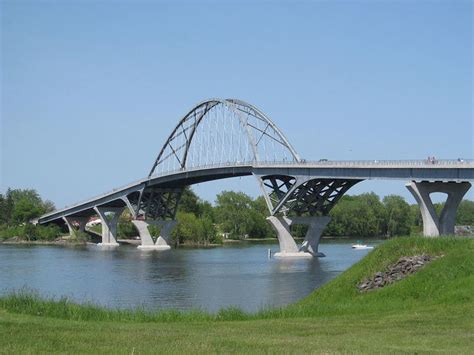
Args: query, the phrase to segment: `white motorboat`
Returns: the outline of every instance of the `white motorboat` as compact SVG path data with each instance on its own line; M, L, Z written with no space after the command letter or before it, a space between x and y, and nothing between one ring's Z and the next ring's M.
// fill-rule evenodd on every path
M369 246L365 244L357 243L356 244L352 244L352 248L355 249L373 249L373 246Z

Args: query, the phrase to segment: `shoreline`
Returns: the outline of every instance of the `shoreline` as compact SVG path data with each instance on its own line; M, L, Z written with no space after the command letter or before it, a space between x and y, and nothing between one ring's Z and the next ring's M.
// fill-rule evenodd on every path
M256 238L248 238L246 239L226 239L220 244L208 244L190 243L180 244L178 248L171 247L174 249L185 248L201 248L220 247L228 245L247 244L271 244L278 243L278 238L264 238L260 239ZM0 240L0 245L52 245L69 246L73 245L75 246L96 245L96 243L90 242L72 242L67 239L62 239L51 241L46 241L36 240L32 241L22 240L14 240L14 238L4 240ZM336 236L338 237L330 236L324 236L320 239L325 241L329 240L336 241L340 240L345 241L361 239L364 240L381 240L390 239L383 236L373 237L364 237ZM128 245L141 245L140 239L119 239L117 243ZM302 242L305 238L294 238L296 242Z

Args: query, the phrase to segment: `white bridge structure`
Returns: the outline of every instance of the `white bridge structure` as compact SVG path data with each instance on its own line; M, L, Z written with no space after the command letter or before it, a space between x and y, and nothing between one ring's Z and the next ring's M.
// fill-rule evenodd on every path
M254 175L268 206L269 215L267 219L277 233L281 251L274 256L287 257L305 257L322 256L318 249L321 234L330 219L329 212L343 195L354 185L364 180L380 179L389 180L403 180L419 204L423 220L423 231L425 236L435 236L454 233L455 216L458 206L474 179L474 160L404 161L321 161L313 162L302 159L280 130L269 117L248 103L233 99L210 99L200 103L188 112L179 122L168 138L155 160L147 177L140 180L90 199L41 216L38 220L39 224L53 223L67 225L72 233L76 225L83 231L87 222L92 216L98 216L102 222L102 246L117 246L117 222L124 209L129 209L141 240L141 248L161 250L169 249L170 234L176 223L176 211L184 188L193 184L227 178ZM299 246L292 237L290 227L295 224L304 224L309 226L304 242ZM447 201L440 215L436 214L430 195L435 192L447 193ZM148 229L149 224L160 226L160 237L151 237Z

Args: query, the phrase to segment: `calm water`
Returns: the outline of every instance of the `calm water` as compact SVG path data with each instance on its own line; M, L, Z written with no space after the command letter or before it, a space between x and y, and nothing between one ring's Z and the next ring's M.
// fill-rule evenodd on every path
M319 249L328 257L305 260L267 259L267 249L271 248L275 252L279 249L277 244L249 244L206 249L183 249L161 252L140 250L133 246L121 246L115 249L105 250L95 246L75 247L0 245L0 295L23 288L34 289L47 296L67 296L79 302L90 301L111 307L121 308L143 306L148 309L169 308L183 309L200 308L210 311L216 311L222 307L237 306L247 311L255 311L263 307L282 306L302 298L346 269L367 254L366 250L351 250L351 241L340 242L323 242Z

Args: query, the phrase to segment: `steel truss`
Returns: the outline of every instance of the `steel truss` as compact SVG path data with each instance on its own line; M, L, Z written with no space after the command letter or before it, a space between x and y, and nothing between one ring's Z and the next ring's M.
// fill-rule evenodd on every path
M148 220L174 220L183 189L181 188L148 188L139 192L131 194L127 197L136 218Z
M362 180L342 179L323 179L319 178L313 179L307 179L281 175L269 175L260 177L268 206L272 215L282 212L285 215L292 213L298 216L327 216L329 212L343 195L353 186Z

